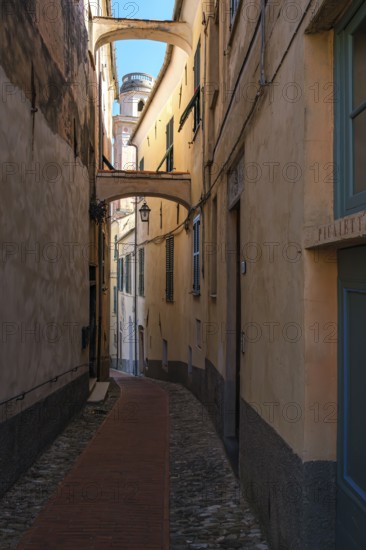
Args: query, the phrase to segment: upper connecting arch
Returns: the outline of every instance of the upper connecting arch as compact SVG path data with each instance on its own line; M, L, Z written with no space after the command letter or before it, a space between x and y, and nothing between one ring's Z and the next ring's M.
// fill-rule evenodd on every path
M189 173L171 172L127 171L98 171L96 181L96 196L98 200L110 202L123 198L131 196L144 196L159 197L179 203L189 210L191 207L191 177Z
M131 19L123 19L108 17L92 17L90 24L91 25L90 34L92 43L91 50L94 56L99 48L108 43L120 40L137 39L142 39L163 42L174 45L181 48L189 55L192 51L192 32L190 27L187 22Z

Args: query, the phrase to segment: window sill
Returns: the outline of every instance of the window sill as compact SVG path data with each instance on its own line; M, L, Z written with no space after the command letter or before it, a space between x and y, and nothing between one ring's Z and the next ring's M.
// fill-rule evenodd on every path
M210 294L210 298L216 300L217 296L217 294Z
M200 297L201 295L200 291L192 291L191 294L195 297Z

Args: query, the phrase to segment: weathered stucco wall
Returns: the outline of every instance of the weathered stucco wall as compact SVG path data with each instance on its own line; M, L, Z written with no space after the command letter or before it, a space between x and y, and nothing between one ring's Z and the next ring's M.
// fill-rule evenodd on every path
M90 99L89 65L87 55L87 38L82 9L67 2L56 3L52 12L36 3L20 6L14 1L3 7L0 47L3 52L1 75L2 146L0 155L2 172L2 198L1 203L2 237L3 305L1 309L2 345L1 400L8 399L72 368L88 362L81 346L81 328L88 325L88 284L89 238L88 233L89 181L88 164L90 143L94 142L93 118L94 106ZM45 386L22 403L24 407L69 381L64 378L52 387Z
M1 4L0 59L0 138L2 146L0 152L0 211L1 227L0 250L0 403L0 487L0 491L5 490L51 440L85 401L88 394L89 356L87 329L82 339L82 329L90 326L89 305L89 264L97 268L98 260L96 227L90 223L89 211L90 199L95 186L95 171L99 156L97 134L99 112L97 75L88 55L88 38L85 20L86 2L74 3L64 0L48 4L33 1L21 4L11 0ZM107 307L109 297L106 291L104 298L104 323L101 328L102 376L108 368L109 335ZM106 130L105 151L110 147L111 120L106 119L104 125ZM104 74L105 89L113 72L111 61ZM105 110L111 110L113 89L104 99ZM105 226L106 241L105 262L108 258L108 231ZM105 265L105 277L108 282L109 270Z

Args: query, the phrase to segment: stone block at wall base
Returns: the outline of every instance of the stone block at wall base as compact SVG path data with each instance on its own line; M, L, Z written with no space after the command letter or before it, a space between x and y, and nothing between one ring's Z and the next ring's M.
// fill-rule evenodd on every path
M75 380L27 409L23 412L0 423L0 498L23 473L29 468L42 450L51 443L55 438L66 426L72 417L81 410L89 395L89 374L85 373Z
M241 399L239 466L241 486L251 504L255 509L273 550L335 550L336 486L336 463L331 461L321 461L303 462L272 427L247 403Z

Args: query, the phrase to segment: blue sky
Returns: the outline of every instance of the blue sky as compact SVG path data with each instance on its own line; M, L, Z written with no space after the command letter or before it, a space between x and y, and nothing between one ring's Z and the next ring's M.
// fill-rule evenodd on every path
M116 42L117 64L119 83L121 85L122 75L132 72L144 72L156 77L162 65L164 59L166 48L166 44L152 41L140 40L127 40ZM112 13L113 17L136 19L156 19L161 20L168 19L172 19L174 4L174 0L112 0ZM118 114L118 105L115 104L114 114Z

